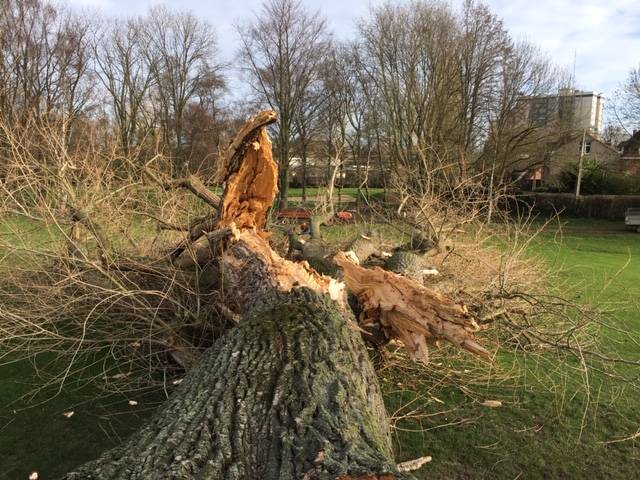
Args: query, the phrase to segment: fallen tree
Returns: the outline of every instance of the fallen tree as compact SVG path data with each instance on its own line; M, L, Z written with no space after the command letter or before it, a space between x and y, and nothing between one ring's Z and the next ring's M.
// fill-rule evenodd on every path
M307 263L284 260L268 244L269 233L264 230L269 209L277 193L277 171L265 126L275 120L274 112L264 112L250 120L234 140L223 163L224 193L213 230L190 228L188 237L163 260L179 266L213 270L218 277L211 287L223 292L224 306L240 322L203 354L179 387L146 426L123 445L68 474L67 479L225 478L314 479L380 479L405 478L405 473L393 461L388 422L378 384L355 319L347 303L343 283L313 270ZM488 355L471 337L477 326L464 306L394 273L363 269L353 255L340 254L334 261L345 271L346 285L364 307L360 322L380 324L389 334L403 341L410 352L426 360L426 341L445 339L477 354Z
M198 178L171 179L161 155L141 167L153 183L108 183L102 173L91 177L95 156L74 157L75 168L43 170L40 150L24 153L16 143L10 180L2 184L7 211L22 212L20 218L7 217L4 227L13 228L12 235L0 235L0 249L12 253L12 268L5 270L0 287L1 350L29 359L39 352L55 355L56 368L38 370L45 375L38 391L55 385L55 393L80 378L107 392L125 392L134 399L145 389L166 389L186 376L181 387L150 424L121 448L76 471L76 477L119 478L169 477L186 464L184 476L207 476L237 459L224 457L230 450L210 434L213 423L234 432L248 417L243 413L228 419L219 412L259 412L269 406L251 398L264 390L264 368L225 365L230 357L212 353L227 348L243 358L256 350L275 370L306 365L316 392L303 398L295 392L296 382L282 383L281 391L292 391L291 397L273 396L287 412L323 411L329 403L341 418L333 430L321 430L332 450L318 452L310 475L333 477L341 468L353 477L367 468L341 446L353 444L366 453L352 435L382 434L389 423L393 432L451 424L442 417L452 411L434 412L430 398L439 388L459 388L471 402L482 400L477 387L512 380L514 373L447 348L434 351L430 344L445 341L484 356L489 355L473 337L475 330L483 330L483 343L538 359L550 351L559 352L573 369L573 358L618 379L617 366L638 363L599 349L594 331L602 319L550 292L545 271L530 261L524 249L530 237L505 241L506 252L486 247L482 225L452 238L453 228L410 233L416 222L380 223L366 217L353 229L311 223L311 237L291 235L295 243L289 261L278 254L286 252L286 236L269 233L272 226L266 220L275 191L275 172L265 126L276 120L272 111L254 117L230 145L221 167L224 195L216 196ZM358 359L367 359L358 334L376 347L393 342L372 354L390 415L366 410L377 393L342 390L352 403L337 404L326 381L315 376L338 364L334 353L322 339L313 352L280 357L283 340L296 335L284 320L285 330L260 329L261 342L255 348L234 343L245 337L234 332L262 319L277 326L275 318L290 311L310 312L311 326L329 315L354 331ZM261 452L264 444L283 441L268 423L254 422L242 432L243 452ZM428 457L395 467L384 445L367 450L379 452L372 475L398 475L411 466L422 465ZM343 357L339 385L370 385L371 378L359 364ZM294 431L295 445L317 445L309 435L317 435L313 421L308 428ZM452 225L460 224L443 198L439 217ZM439 273L425 280L426 287L414 279L427 268L437 267ZM361 418L377 418L355 434L343 425L363 423ZM351 230L356 240L330 241ZM253 460L248 453L239 465L250 470ZM167 444L184 452L170 458ZM289 452L291 443L277 443L280 452ZM296 298L304 292L312 307ZM54 235L36 238L49 228ZM622 379L635 387L636 378ZM385 232L382 225L403 235ZM300 456L289 463L299 466ZM44 158L57 159L54 152Z

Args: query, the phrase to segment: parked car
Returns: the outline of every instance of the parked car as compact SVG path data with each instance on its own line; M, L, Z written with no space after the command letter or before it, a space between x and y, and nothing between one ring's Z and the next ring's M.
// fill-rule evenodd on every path
M640 233L640 208L627 208L625 215L625 224L628 228L636 231Z

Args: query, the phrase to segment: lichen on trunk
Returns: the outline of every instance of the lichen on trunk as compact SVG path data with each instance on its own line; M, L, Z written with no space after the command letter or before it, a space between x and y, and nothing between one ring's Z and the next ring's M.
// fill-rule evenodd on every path
M359 334L350 317L328 297L304 288L286 294L276 293L255 307L248 317L207 351L166 403L147 425L123 445L67 475L66 480L101 479L267 479L410 478L397 471L393 458L387 419L376 377Z

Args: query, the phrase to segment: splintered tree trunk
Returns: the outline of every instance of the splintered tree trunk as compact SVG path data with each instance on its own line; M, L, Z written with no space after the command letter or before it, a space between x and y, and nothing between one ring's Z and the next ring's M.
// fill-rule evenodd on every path
M377 380L359 334L352 320L333 300L305 288L286 294L274 293L253 310L243 322L216 343L190 372L165 405L146 426L125 444L67 475L66 479L292 479L382 479L407 478L398 472L393 461L388 424Z
M232 317L240 319L239 324L205 352L169 400L143 429L121 446L68 474L66 479L135 480L176 479L387 480L406 477L393 462L388 423L377 381L360 336L360 331L346 304L345 285L362 303L361 325L380 325L388 336L401 339L413 355L426 360L428 341L445 339L477 354L489 354L473 340L472 332L478 327L463 306L404 277L378 269L370 270L358 265L373 250L364 242L353 243L351 252L337 254L330 262L335 270L339 266L344 274L344 283L316 272L305 262L291 262L280 257L268 244L267 216L277 192L278 172L265 126L276 121L275 112L265 110L248 121L230 145L220 166L219 177L226 183L216 222L201 222L167 257L176 266L207 266L220 273L216 284ZM192 181L188 184L211 204L218 204L205 189Z

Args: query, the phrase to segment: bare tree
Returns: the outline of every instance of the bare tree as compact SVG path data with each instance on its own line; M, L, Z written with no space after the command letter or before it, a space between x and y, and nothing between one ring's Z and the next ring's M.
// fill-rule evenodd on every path
M119 144L123 155L129 158L144 132L145 102L152 83L152 75L144 55L142 34L139 23L132 20L109 22L101 36L97 38L94 46L97 75L109 96L112 117L117 128Z
M460 84L461 113L460 117L462 126L460 133L460 144L466 154L473 153L485 138L486 124L483 112L492 102L493 98L500 95L499 80L502 55L510 44L510 40L501 20L491 12L487 6L474 0L465 0L460 21L460 36L458 50L458 64Z
M325 21L318 13L305 10L300 0L270 0L263 5L262 13L252 22L237 28L241 41L240 57L243 70L248 73L252 80L250 84L260 101L278 112L280 123L277 130L276 145L279 161L279 208L286 208L288 201L288 174L292 145L295 133L295 118L307 109L303 103L316 97L308 93L320 79L320 67L325 59L331 44Z
M602 140L605 144L616 147L622 142L629 138L629 134L625 128L617 122L612 122L605 125L602 135Z
M36 0L21 1L15 0L3 0L0 5L0 43L2 50L0 61L0 109L5 116L14 117L22 113L39 116L54 113L69 122L85 108L90 98L87 73L90 59L90 21L47 2Z
M211 95L222 83L219 79L225 66L217 60L217 43L214 29L211 25L200 20L191 13L170 11L164 7L153 7L142 22L144 34L145 55L154 81L154 100L162 134L166 145L170 147L175 163L175 167L178 172L184 171L187 161L184 145L185 126L184 121L188 106L207 85L207 95Z
M527 105L526 98L550 93L556 88L557 70L545 56L533 45L525 41L514 43L510 41L503 46L498 65L499 73L497 88L497 93L489 103L486 110L487 134L483 152L480 156L480 161L484 163L482 169L491 171L495 176L502 177L512 164L530 152L532 148L539 144L547 133L538 125L532 124L527 116Z
M410 181L422 179L434 168L436 160L434 156L420 157L419 151L428 147L435 151L444 151L448 138L455 137L454 131L459 128L459 110L453 108L454 101L459 101L459 92L454 89L456 74L455 42L458 30L455 16L448 5L435 2L414 2L408 5L397 5L388 3L372 11L370 18L360 23L359 30L362 38L360 52L361 68L369 78L369 84L375 91L369 94L371 108L379 111L383 148L388 156L392 170L405 172L399 174ZM409 169L414 173L407 176Z
M0 6L0 120L10 125L19 126L29 133L27 125L34 123L57 129L60 140L58 155L65 156L68 150L74 148L73 142L78 142L82 132L81 124L90 112L93 81L88 71L91 61L91 26L89 20L48 2L37 0L22 1L14 0L1 0ZM3 178L12 155L6 135L0 132L0 152ZM52 160L43 157L43 162Z
M223 101L221 93L226 87L224 78L216 72L211 72L211 74L202 78L195 93L195 99L189 103L185 113L184 142L184 153L187 159L189 170L193 172L197 171L211 173L215 170L219 152L226 147L225 140L229 140L228 133L229 112Z
M640 128L640 65L639 67L631 69L626 80L614 94L611 110L618 121L627 131L630 135L635 129Z

